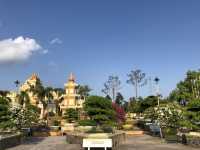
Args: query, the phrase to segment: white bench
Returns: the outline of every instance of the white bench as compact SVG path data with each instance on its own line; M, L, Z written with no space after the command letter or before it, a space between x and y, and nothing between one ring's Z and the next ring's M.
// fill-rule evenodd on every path
M83 148L88 148L88 150L90 150L90 148L105 148L103 149L107 150L107 148L112 148L112 139L94 139L87 138L83 139Z

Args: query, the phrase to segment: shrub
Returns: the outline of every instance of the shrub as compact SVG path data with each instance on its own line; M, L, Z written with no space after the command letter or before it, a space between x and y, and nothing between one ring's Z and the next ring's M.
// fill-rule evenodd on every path
M112 127L107 125L104 125L100 128L102 128L103 132L108 133L112 133L113 132L113 128Z
M53 125L55 126L59 126L60 125L60 121L54 120Z
M9 103L6 98L0 96L0 129L4 129L11 128L13 126L13 122L11 120L11 113L9 109Z
M70 108L65 110L67 111L64 113L64 119L65 119L69 122L71 123L78 120L78 111L76 109Z
M90 118L91 119L95 121L97 125L101 125L105 124L109 121L110 123L110 121L114 122L115 120L115 113L113 108L112 107L112 102L109 100L103 97L97 96L91 96L87 98L84 104L84 109L87 114Z
M93 120L81 120L77 123L81 126L96 126L96 122Z

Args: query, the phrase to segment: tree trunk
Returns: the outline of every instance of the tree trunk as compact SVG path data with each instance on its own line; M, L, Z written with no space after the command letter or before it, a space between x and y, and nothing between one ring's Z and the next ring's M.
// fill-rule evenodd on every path
M135 89L135 95L137 97L135 97L137 101L138 95L138 84L136 80Z
M162 128L160 126L160 137L163 138Z
M114 102L115 100L115 88L112 88L112 95L113 97L112 98Z

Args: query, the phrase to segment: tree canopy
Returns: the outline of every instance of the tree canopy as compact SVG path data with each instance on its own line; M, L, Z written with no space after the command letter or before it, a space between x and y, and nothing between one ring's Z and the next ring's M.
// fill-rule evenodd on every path
M71 108L68 109L67 108L64 114L64 120L65 118L68 122L72 123L73 121L77 121L78 119L78 110Z
M102 90L103 93L110 96L114 102L116 99L116 95L119 89L120 89L121 81L120 81L118 76L112 76L114 75L110 76L109 75L108 79L104 84L104 88Z
M137 69L135 70L133 70L127 75L129 79L128 78L127 83L132 84L135 88L135 96L137 100L138 97L138 93L139 87L144 86L146 84L147 80L145 78L146 74L141 71L142 70Z
M86 98L87 97L90 95L90 91L93 90L87 85L78 85L77 88L77 93L81 95L81 96Z
M109 100L103 97L97 96L91 96L87 98L84 104L84 109L89 117L93 120L96 121L97 124L100 125L106 124L114 122L115 118L115 113L112 107L112 102Z
M6 98L0 96L0 129L5 129L9 128L13 126L13 124L11 120L11 111L9 109L9 103Z

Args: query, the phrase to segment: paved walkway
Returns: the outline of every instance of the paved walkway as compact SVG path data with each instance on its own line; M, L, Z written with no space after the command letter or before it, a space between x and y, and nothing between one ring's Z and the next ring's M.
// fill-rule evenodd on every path
M18 146L8 149L9 150L78 150L80 149L79 145L73 144L67 144L66 141L66 137L62 136L51 136L49 137L34 137L28 140L22 144Z
M138 136L129 136L124 144L120 146L119 150L199 150L199 149L186 146L185 146L181 144L168 144L164 142L162 142L159 138L148 136L150 135L142 135ZM13 148L7 149L10 150L80 150L80 146L75 144L67 144L65 140L65 137L44 137L39 138L32 138L24 143L24 144L17 146Z
M182 145L184 144L171 143L167 143L163 141L159 138L158 137L154 137L147 135L139 135L137 136L127 136L126 141L123 145L120 146L119 150L199 150L199 148L194 148L187 146Z

